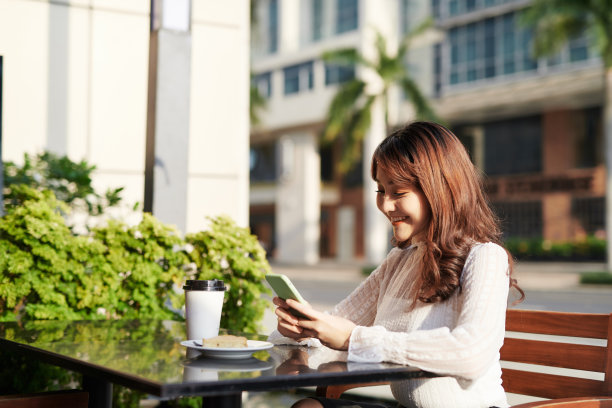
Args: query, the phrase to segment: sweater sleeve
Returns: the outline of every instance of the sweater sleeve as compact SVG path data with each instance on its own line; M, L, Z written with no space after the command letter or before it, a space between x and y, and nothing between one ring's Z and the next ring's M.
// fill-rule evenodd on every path
M389 265L394 263L394 259L397 257L399 249L394 248L388 255L378 268L365 280L348 296L334 307L330 314L345 318L350 320L357 325L370 326L374 323L381 284Z
M360 362L379 362L383 361L416 366L426 371L471 379L481 376L499 356L499 350L503 342L505 327L505 316L509 286L508 259L504 249L493 243L476 245L469 254L461 277L462 285L461 291L458 295L460 300L457 322L453 327L440 327L429 330L416 330L409 332L391 332L380 326L367 327L359 326L353 330L350 340L348 360Z

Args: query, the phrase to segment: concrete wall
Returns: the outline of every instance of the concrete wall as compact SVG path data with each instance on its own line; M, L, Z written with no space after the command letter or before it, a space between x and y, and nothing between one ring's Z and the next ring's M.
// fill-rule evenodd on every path
M75 161L84 159L97 166L93 182L97 189L124 186L123 200L128 204L143 203L146 128L149 39L149 0L54 0L42 1L20 0L0 0L0 53L3 57L4 81L3 110L3 159L21 162L24 152L34 154L47 150L69 155ZM249 6L246 0L217 1L211 0L192 0L192 50L188 190L186 207L188 232L204 228L206 215L228 214L243 226L248 225L248 160Z

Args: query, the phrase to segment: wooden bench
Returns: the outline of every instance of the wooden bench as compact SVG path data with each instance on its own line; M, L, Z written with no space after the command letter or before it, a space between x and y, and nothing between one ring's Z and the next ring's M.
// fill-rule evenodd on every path
M611 407L612 387L612 349L609 344L612 337L612 314L586 314L512 309L507 311L506 320L506 331L528 334L527 338L517 338L511 332L507 335L500 353L502 362L534 364L539 366L581 370L603 373L603 380L590 379L558 374L536 372L526 368L502 368L503 386L506 392L555 400L524 404L520 408L535 407L554 407L561 403L563 407ZM568 342L534 339L532 335L548 335L607 340L606 345L590 345ZM339 398L344 391L352 388L370 385L380 385L384 383L369 383L332 386L317 388L317 395L332 398Z
M55 391L30 394L6 395L0 397L0 408L84 408L88 408L88 392L80 390L65 390L61 391Z

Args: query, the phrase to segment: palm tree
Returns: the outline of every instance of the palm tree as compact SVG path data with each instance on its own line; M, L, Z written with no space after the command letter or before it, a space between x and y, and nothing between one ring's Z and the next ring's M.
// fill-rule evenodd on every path
M257 125L261 124L261 113L267 108L267 100L261 93L258 87L253 82L253 74L251 70L249 113L251 125ZM250 28L252 33L259 24L257 16L257 10L259 6L259 0L250 0Z
M607 175L606 180L606 208L607 266L608 272L612 273L612 0L534 0L531 6L525 10L522 17L524 23L534 28L534 52L536 56L550 55L557 52L570 40L579 35L585 34L591 46L599 52L604 65L605 100L604 104L603 125L605 141Z
M261 113L266 109L267 105L267 100L261 93L256 85L251 80L250 91L250 102L249 106L250 114L250 121L251 125L257 125L261 124ZM251 78L254 76L251 74Z
M397 49L389 51L386 39L379 31L375 31L374 58L370 60L354 49L340 49L323 54L323 60L327 62L364 68L364 75L371 74L369 80L358 77L342 85L332 100L328 109L326 124L323 135L323 142L330 143L338 140L342 148L342 157L339 164L340 171L344 173L351 169L363 156L364 160L364 241L366 260L373 265L379 263L387 252L387 244L388 224L378 212L369 185L369 160L376 146L388 132L390 126L389 119L389 100L390 88L398 86L412 103L418 119L438 120L432 108L412 77L410 68L405 63L412 39L422 33L431 26L431 20L427 20L408 33L399 43Z
M343 84L332 100L328 109L326 124L323 135L323 142L328 143L339 140L343 148L340 170L345 173L356 164L361 156L361 144L372 122L372 110L377 102L381 103L384 113L385 135L390 125L388 105L390 87L399 86L413 105L418 119L439 120L412 77L410 68L406 66L406 59L412 39L422 33L432 25L431 20L427 20L408 33L402 40L396 50L388 50L386 38L376 30L375 48L377 56L373 59L367 59L353 48L347 48L324 53L322 58L326 62L349 66L358 66L371 70L375 75L380 85L373 89L364 79L356 78Z

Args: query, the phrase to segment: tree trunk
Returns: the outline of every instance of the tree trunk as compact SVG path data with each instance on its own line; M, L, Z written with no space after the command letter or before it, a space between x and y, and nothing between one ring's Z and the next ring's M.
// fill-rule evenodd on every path
M605 90L603 116L604 125L603 129L605 141L606 181L606 209L605 220L607 247L607 271L612 274L612 66L605 68Z

